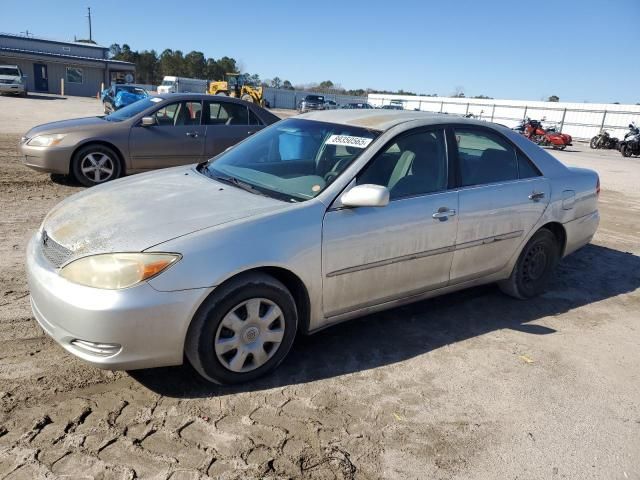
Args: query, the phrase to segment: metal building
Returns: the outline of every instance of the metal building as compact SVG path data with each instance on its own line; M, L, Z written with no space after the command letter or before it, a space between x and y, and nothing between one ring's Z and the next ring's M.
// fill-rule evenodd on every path
M28 92L37 92L61 94L62 80L64 80L64 95L96 96L103 84L107 86L113 83L135 83L135 64L108 59L109 48L82 42L66 42L34 37L0 33L0 64L18 65L27 78Z

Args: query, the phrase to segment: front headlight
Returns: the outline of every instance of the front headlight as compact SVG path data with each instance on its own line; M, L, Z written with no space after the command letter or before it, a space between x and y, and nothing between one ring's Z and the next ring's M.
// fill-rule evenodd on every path
M70 263L61 269L60 275L71 282L90 287L105 289L121 289L130 287L159 274L181 258L180 254L164 253L114 253L112 254L101 254L81 258Z
M31 139L28 143L29 146L44 147L54 146L59 144L66 135L64 134L49 134L45 135L39 135Z

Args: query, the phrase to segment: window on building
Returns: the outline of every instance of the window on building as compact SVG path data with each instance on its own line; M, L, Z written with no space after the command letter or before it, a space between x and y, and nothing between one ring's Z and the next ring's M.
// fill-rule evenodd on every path
M83 69L75 67L66 67L66 81L70 83L83 84Z

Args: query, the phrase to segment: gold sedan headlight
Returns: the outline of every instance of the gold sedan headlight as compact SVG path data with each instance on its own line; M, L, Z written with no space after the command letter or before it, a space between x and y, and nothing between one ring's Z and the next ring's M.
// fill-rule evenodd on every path
M34 137L28 141L27 145L31 146L40 147L46 147L58 145L62 141L66 135L64 134L47 134L43 135L39 135Z
M101 254L81 258L70 263L61 269L60 275L71 282L86 286L103 289L121 289L130 287L155 276L165 270L181 258L180 254L166 253L115 253L111 254Z

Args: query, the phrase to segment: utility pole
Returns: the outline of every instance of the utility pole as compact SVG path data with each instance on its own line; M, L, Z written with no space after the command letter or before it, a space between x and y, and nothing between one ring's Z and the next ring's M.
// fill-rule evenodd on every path
M89 40L92 41L92 30L91 13L91 9L92 8L88 7L88 13L87 18L88 16L89 32Z

